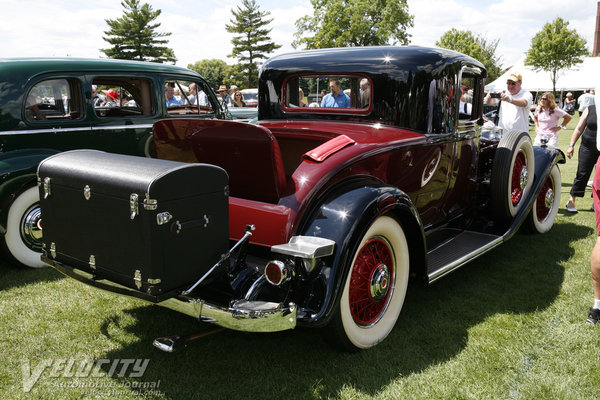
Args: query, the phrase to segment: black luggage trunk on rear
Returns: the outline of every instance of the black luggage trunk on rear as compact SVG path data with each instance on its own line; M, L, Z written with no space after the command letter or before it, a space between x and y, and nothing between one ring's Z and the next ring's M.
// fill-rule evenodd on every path
M38 174L43 222L43 246L47 257L93 274L99 279L106 279L124 286L144 292L152 296L161 296L192 284L214 265L228 248L228 176L222 168L206 164L192 164L113 154L90 150L77 150L58 154L46 159L38 166Z

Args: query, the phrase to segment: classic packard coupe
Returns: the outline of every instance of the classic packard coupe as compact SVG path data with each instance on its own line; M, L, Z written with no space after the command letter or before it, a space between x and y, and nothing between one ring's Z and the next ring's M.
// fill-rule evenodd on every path
M400 314L409 281L431 283L509 239L522 226L540 234L551 229L560 203L561 178L557 163L564 163L564 155L554 147L534 147L527 132L502 132L481 117L486 70L481 63L463 54L436 48L408 47L356 47L297 52L273 57L262 66L259 79L259 116L257 124L211 119L164 119L153 124L156 159L110 154L92 150L76 150L49 157L39 165L38 178L43 218L43 260L58 270L87 284L152 302L226 328L258 333L292 329L298 325L324 328L332 342L350 350L370 348L386 338ZM175 336L156 339L155 346L171 352L190 338ZM473 103L465 103L460 96L463 84L473 89ZM309 100L304 103L299 88Z

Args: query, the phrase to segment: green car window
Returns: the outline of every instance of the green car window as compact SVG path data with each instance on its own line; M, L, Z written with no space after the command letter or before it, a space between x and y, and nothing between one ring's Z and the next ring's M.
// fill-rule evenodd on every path
M80 118L82 114L82 104L78 81L74 79L51 79L40 82L33 86L26 98L25 118L30 121L48 120L75 119Z

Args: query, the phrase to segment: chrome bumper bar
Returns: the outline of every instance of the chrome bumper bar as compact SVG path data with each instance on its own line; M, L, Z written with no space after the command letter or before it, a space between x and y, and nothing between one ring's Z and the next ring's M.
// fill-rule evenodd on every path
M165 299L153 297L141 292L107 280L102 280L89 273L42 256L42 260L60 272L70 277L92 286L108 291L137 298L186 314L204 322L209 322L228 329L250 332L273 332L292 329L296 327L297 309L295 303L289 303L287 307L281 303L241 300L234 301L227 307L218 306L192 296L177 295Z
M296 327L297 307L293 302L286 307L281 303L239 300L234 302L228 307L221 307L210 304L200 299L185 297L173 297L157 304L163 307L171 309L196 318L204 322L209 322L222 327L234 330L250 332L273 332L292 329Z

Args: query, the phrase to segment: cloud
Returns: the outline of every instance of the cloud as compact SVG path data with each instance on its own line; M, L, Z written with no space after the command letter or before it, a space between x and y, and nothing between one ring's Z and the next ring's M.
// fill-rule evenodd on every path
M588 41L588 48L592 49L595 24L596 3L589 0L546 0L542 3L519 0L497 0L493 2L482 2L478 0L408 0L409 12L415 16L415 26L409 30L414 45L434 46L443 33L453 28L470 31L484 36L489 41L500 39L497 51L505 67L520 59L529 48L533 36L542 29L543 25L559 16L570 22L570 26ZM106 0L102 2L83 2L72 0L54 0L50 2L39 0L3 0L2 13L13 17L4 19L0 29L0 57L66 56L95 58L104 56L99 50L109 46L102 38L103 32L109 28L104 20L120 18L124 12L120 0ZM168 45L173 49L178 60L177 65L186 66L199 60L217 58L232 64L236 61L226 57L232 50L231 35L224 28L232 17L231 10L241 4L240 0L141 0L152 5L153 9L161 11L159 32L171 32ZM271 39L282 46L276 53L293 51L291 44L294 38L296 20L313 12L310 0L283 2L279 0L257 0L260 10L271 12Z
M574 29L587 40L590 51L593 45L593 33L595 25L596 4L587 0L571 0L567 2L560 0L546 0L542 3L519 0L504 0L487 3L474 0L408 0L409 12L415 16L415 27L408 32L412 34L412 44L419 45L433 46L445 32L453 28L460 30L469 30L475 34L484 36L488 41L499 40L496 54L500 56L505 67L518 61L527 51L535 34L540 31L545 23L549 23L559 16L570 22L569 28Z

